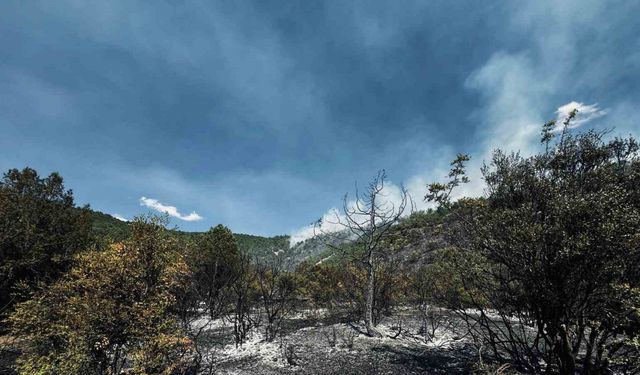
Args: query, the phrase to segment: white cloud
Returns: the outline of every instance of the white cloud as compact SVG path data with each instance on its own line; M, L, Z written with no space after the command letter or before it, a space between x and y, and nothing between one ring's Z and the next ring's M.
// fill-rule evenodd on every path
M111 216L121 221L126 222L127 222L131 221L122 216L116 213L112 214L111 215Z
M580 102L573 101L571 102L559 107L556 112L557 116L557 129L561 129L563 122L575 108L577 111L576 117L570 122L569 128L575 128L584 125L584 124L607 114L608 110L599 108L597 103L586 105Z
M168 214L170 216L175 217L181 220L188 221L198 221L204 219L194 211L187 215L181 214L176 207L164 204L153 198L148 198L144 196L140 198L140 205L145 206L160 212Z

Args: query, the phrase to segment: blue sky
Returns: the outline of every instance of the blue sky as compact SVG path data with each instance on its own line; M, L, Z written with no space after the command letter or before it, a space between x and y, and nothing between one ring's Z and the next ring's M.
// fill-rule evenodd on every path
M615 134L637 134L640 117L640 2L624 1L451 2L447 1L339 1L173 1L163 2L107 1L2 1L0 7L0 169L34 167L42 174L59 171L74 191L78 203L127 218L154 209L171 211L173 223L186 230L202 230L221 222L235 231L265 235L296 233L336 205L356 180L365 182L383 167L395 185L404 183L419 202L427 182L441 178L457 151L473 156L472 169L476 170L496 146L528 153L535 149L541 123L558 115L558 108L571 103L584 109L583 126L615 129ZM467 194L479 194L483 188L476 172L472 171L473 183L465 189Z

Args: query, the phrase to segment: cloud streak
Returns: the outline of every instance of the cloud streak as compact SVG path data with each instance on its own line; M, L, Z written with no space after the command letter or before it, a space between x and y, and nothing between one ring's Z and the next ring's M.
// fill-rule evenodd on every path
M576 117L571 122L568 128L575 128L583 125L591 121L606 115L608 111L605 109L600 109L597 103L586 105L581 102L572 101L571 102L559 107L556 112L557 116L556 123L557 121L557 129L561 129L563 121L566 119L573 110L577 110Z
M118 220L125 222L127 222L131 221L122 216L116 213L115 213L110 216L112 216Z
M159 212L168 214L169 216L177 218L181 220L190 222L193 221L198 221L204 218L198 214L194 211L187 215L181 214L175 206L167 205L162 203L157 200L152 198L148 198L143 196L139 199L140 205L150 208Z

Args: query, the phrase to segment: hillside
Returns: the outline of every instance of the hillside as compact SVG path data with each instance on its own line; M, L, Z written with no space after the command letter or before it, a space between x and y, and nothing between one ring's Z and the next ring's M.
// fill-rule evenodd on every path
M91 210L92 229L94 237L100 242L112 240L115 241L121 241L128 237L130 231L128 223L117 219L114 217L98 211Z
M388 261L392 261L397 263L407 270L418 268L431 260L433 251L446 246L441 228L443 221L443 214L432 211L418 211L403 219L391 229L389 239L382 246L390 249ZM298 264L304 261L311 263L333 263L356 257L357 247L349 244L354 238L345 232L317 236L296 244L290 249L290 257L294 258L293 264Z
M338 262L343 259L350 257L355 250L346 248L346 244L350 238L345 232L336 234L318 236L306 240L289 247L289 236L284 235L271 237L266 237L247 234L234 234L237 240L239 248L252 257L263 258L281 250L285 250L291 267L305 261L312 263L325 262ZM442 216L434 212L415 212L393 228L390 242L385 245L393 248L390 259L398 262L408 269L414 269L428 261L433 250L444 246L442 236L438 230L438 225ZM96 211L92 211L93 229L95 237L102 243L110 240L117 241L125 240L129 233L129 223L117 219L109 215ZM177 230L171 230L178 236L188 241L196 240L203 232L188 232Z
M280 250L285 250L289 248L289 237L285 235L270 237L266 237L244 234L234 234L238 243L238 248L253 257L261 258L267 255ZM91 218L93 222L93 234L99 243L105 243L109 241L121 241L127 238L130 232L130 223L119 220L112 216L101 212L91 210ZM178 236L186 240L194 240L200 236L203 232L188 232L176 230L171 230Z

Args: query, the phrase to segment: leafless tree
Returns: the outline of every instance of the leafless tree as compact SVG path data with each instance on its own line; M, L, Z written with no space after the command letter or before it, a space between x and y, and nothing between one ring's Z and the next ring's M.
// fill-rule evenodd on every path
M266 316L265 335L267 341L273 341L280 332L283 320L295 310L296 304L296 297L297 287L295 278L292 273L287 271L290 267L286 267L284 254L274 254L274 258L263 260L256 260L256 273L258 286L263 307Z
M239 263L241 275L232 286L233 296L233 303L234 305L232 314L227 315L227 319L233 324L234 330L234 337L236 346L241 346L245 341L248 335L251 330L260 326L261 322L261 315L258 310L257 306L259 302L259 291L254 286L257 281L256 273L250 261L249 257L243 254Z
M364 318L367 334L371 336L381 336L374 327L375 282L376 270L383 248L382 244L388 236L393 225L397 224L407 209L413 210L413 203L407 190L402 185L395 203L389 198L389 189L385 189L386 177L385 171L381 169L364 191L359 191L356 183L355 200L350 201L348 194L344 195L342 213L335 212L335 218L319 221L315 227L317 232L330 238L336 236L335 232L329 232L323 229L323 224L326 223L343 228L343 232L347 232L358 250L358 260L364 267L367 273L365 314Z

